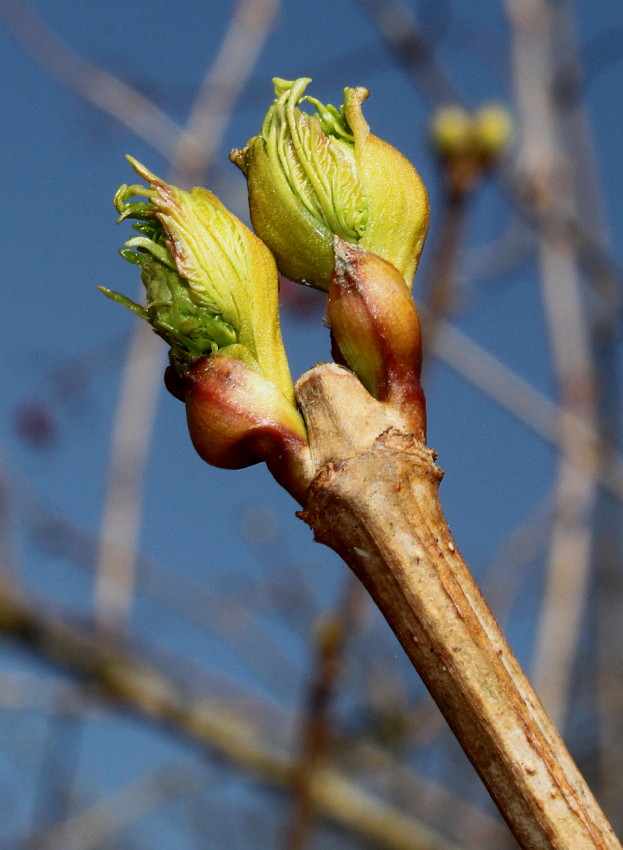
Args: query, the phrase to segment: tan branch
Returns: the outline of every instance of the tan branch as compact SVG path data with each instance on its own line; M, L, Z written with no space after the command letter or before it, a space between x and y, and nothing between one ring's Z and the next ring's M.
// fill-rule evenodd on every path
M523 848L530 850L582 850L592 848L619 850L620 844L521 670L460 555L441 512L437 490L442 472L433 464L433 453L417 442L392 409L372 399L352 374L333 364L313 368L297 383L297 397L307 423L316 472L302 517L313 529L316 539L337 551L358 575L385 616Z

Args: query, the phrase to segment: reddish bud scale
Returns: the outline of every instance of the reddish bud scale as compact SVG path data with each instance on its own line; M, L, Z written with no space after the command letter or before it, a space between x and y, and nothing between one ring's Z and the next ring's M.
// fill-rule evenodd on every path
M334 242L335 264L328 295L327 311L334 342L342 357L374 397L400 409L409 419L412 428L423 441L425 437L425 401L420 382L422 356L421 329L418 312L404 279L394 266L380 257L336 238Z
M217 354L199 359L190 366L174 360L164 380L171 393L185 402L189 434L197 453L209 464L226 469L240 469L264 460L274 476L296 498L300 499L308 482L304 480L308 451L305 426L297 410L276 386L244 363L226 355Z

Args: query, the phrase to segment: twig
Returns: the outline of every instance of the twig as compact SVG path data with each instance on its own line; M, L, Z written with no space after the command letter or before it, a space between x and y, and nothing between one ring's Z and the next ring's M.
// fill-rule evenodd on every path
M597 432L590 428L583 419L562 409L484 349L448 322L439 322L438 336L433 345L433 352L455 371L555 447L559 446L561 427L575 430L586 450L583 454L573 454L573 461L581 470L594 469L595 457L599 458L598 475L600 483L619 500L623 500L623 458L609 445L603 444Z
M346 582L342 599L336 610L330 614L321 617L316 636L316 656L313 663L312 679L307 696L307 702L300 735L301 749L298 761L295 767L293 781L294 787L293 808L286 833L285 846L289 850L302 850L308 845L315 813L313 788L318 779L319 772L329 753L331 728L330 721L331 702L338 682L346 639L352 639L360 609L363 602L361 585L355 577L349 576Z
M521 845L528 850L589 850L620 850L620 844L525 677L458 552L440 508L437 491L441 473L434 465L432 452L419 443L398 413L371 398L353 374L331 363L309 370L297 383L297 398L305 417L316 474L310 485L302 518L314 529L315 539L335 549L361 579L396 634Z
M386 782L391 790L392 797L398 805L412 806L415 812L421 812L426 821L443 823L451 835L457 835L460 841L473 850L504 847L513 840L504 823L479 807L470 804L439 782L415 773L409 768L394 759L384 748L364 744L347 751L342 761L347 769L351 764L360 773L365 770L376 784Z
M59 38L44 22L26 0L0 0L0 14L10 30L34 61L62 85L110 115L169 159L172 155L182 129L161 110L137 91L114 75L87 62L65 45Z
M509 216L509 220L502 232L483 244L472 246L466 246L463 251L463 276L466 280L480 284L495 283L503 276L518 268L532 253L533 240L531 231L524 220L513 211Z
M599 718L599 765L603 805L615 829L623 829L623 789L621 783L612 779L623 773L623 687L617 671L623 669L623 635L620 612L623 605L623 583L621 579L621 564L623 560L623 521L620 504L614 503L609 494L599 491L597 498L592 557L596 576L596 607L598 672L596 681ZM565 0L555 5L556 19L554 37L559 62L557 78L557 102L566 150L574 165L576 209L581 210L583 222L603 251L611 249L586 97L582 96L586 81L580 61L581 54L573 4ZM621 445L622 387L620 358L622 289L619 282L596 263L586 263L583 271L589 285L602 296L601 303L590 302L591 337L592 351L599 377L597 384L599 398L598 411L600 436L611 445Z
M90 716L101 708L101 703L88 695L84 687L69 681L52 681L41 675L11 672L5 670L0 673L0 708L4 711L37 712L49 717L61 716L79 717L88 712Z
M361 745L347 741L347 747L340 746L335 765L338 776L346 777L354 772L375 772L376 785L385 784L397 791L397 805L407 811L421 812L426 823L434 821L433 810L441 812L451 810L460 826L461 841L465 842L466 823L472 824L467 831L475 833L472 842L466 842L465 847L482 848L481 832L494 836L497 844L501 843L506 830L481 810L450 792L438 783L415 773L409 768L399 763L384 749L367 744ZM98 698L97 683L88 679L84 685L59 678L52 683L47 677L5 673L0 674L0 706L3 710L36 712L49 717L63 716L78 717L88 713L90 720L108 720L111 708L118 708L117 703L103 702L101 692ZM227 709L235 714L240 723L250 724L260 740L263 733L258 726L258 704L243 707L241 699L215 700L213 706L217 712ZM273 732L279 730L279 740L284 742L292 737L290 729L292 722L263 705L260 712L266 717L261 724ZM202 710L208 712L210 705L206 699L202 704ZM209 736L199 740L203 745L210 746ZM233 764L244 768L245 764L234 760ZM292 761L292 771L296 770L296 760ZM75 623L74 627L79 629L85 624ZM44 622L50 612L43 611ZM452 826L446 817L447 826Z
M581 433L568 428L562 420L560 429L561 451L544 602L535 651L534 674L535 686L556 725L563 726L587 585L591 547L591 520L597 492L597 458ZM513 36L513 56L517 97L522 120L523 142L520 152L520 166L537 188L540 209L553 214L558 209L570 215L574 213L573 180L569 164L562 153L556 118L552 111L552 87L554 75L552 45L555 29L554 8L541 0L532 0L528 3L506 0ZM596 382L589 341L586 308L583 302L576 247L569 238L552 239L543 233L538 241L544 306L550 334L553 361L564 411L582 421L588 430L598 433L595 399ZM593 460L583 467L573 462L574 456Z
M516 596L518 587L524 578L528 567L544 554L549 540L549 530L551 523L552 493L549 493L532 507L527 517L508 533L488 567L482 581L483 591L496 618L503 626Z
M13 536L13 508L9 490L9 485L2 453L0 449L0 577L3 582L10 583L17 591L18 581L18 575L15 548Z
M145 557L138 557L137 562L137 593L186 620L194 623L216 635L244 662L253 654L253 673L274 690L280 687L289 698L294 683L299 677L299 664L264 626L259 618L240 601L224 598L190 577ZM94 570L98 545L97 534L79 528L68 519L51 509L33 494L28 493L21 513L36 543L49 554L66 559L83 569Z
M602 239L574 213L556 206L544 208L540 205L539 185L530 176L509 165L498 172L497 183L519 213L534 227L555 239L561 236L573 242L583 264L592 270L590 278L592 284L604 279L615 282L616 289L620 292L623 281L623 271L616 257L607 249ZM391 4L373 0L360 0L361 5L368 11L377 29L398 65L410 71L411 80L428 103L434 107L465 102L462 93L453 83L439 58L427 44L417 27L417 22L409 8L400 0L392 0ZM610 297L599 285L596 290L600 296Z
M145 322L136 322L125 368L113 430L107 488L101 523L100 545L96 570L95 607L99 621L106 627L119 626L126 623L130 613L135 581L135 564L142 502L141 487L154 419L162 372L163 353L159 341Z
M65 850L94 850L150 810L173 798L198 792L201 787L200 778L181 765L170 765L151 774L145 775L59 822L24 839L21 846L26 850L57 850L61 847Z
M53 711L46 718L47 725L44 746L40 765L33 810L33 830L37 832L46 831L50 825L70 817L72 787L78 765L84 727L82 715L57 711ZM62 693L59 698L65 699Z
M279 0L242 0L237 5L227 32L207 75L204 79L185 128L176 147L171 164L170 180L173 184L202 185L208 170L229 122L233 107L247 82L264 46L279 6Z
M439 228L425 280L420 313L426 319L423 331L426 343L425 351L435 351L441 321L448 319L455 302L457 265L471 192L471 188L464 191L451 191L444 179L443 195ZM427 357L423 362L426 369Z
M368 12L397 62L409 70L418 88L431 106L439 106L451 103L461 103L463 99L460 92L446 73L443 67L418 30L416 19L410 9L404 4L395 0L388 2L381 0L359 0L359 4Z

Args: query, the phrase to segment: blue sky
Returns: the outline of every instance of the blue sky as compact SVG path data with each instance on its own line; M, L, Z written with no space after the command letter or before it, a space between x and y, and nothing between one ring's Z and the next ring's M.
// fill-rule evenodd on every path
M29 583L65 604L91 610L92 580L64 555L53 554L32 535L36 504L45 516L62 517L89 536L98 533L105 490L112 424L133 317L100 296L98 284L135 296L136 270L116 255L128 229L116 227L112 196L118 185L132 177L123 155L130 153L157 173L166 174L168 165L160 153L103 112L69 92L34 62L0 19L0 151L2 156L3 314L4 369L0 372L2 458L12 500L19 568ZM309 530L294 517L295 505L261 466L233 473L208 468L194 454L186 433L182 406L161 390L146 470L140 541L141 554L216 591L252 585L261 578L279 546L252 546L241 530L241 519L260 508L276 518L283 570L294 560L305 574L318 605L332 605L345 571L335 555L313 544ZM346 0L283 0L274 26L220 144L208 184L246 221L245 181L226 155L256 133L272 96L271 77L312 76L314 95L337 104L345 85L364 85L372 91L364 110L373 132L398 147L419 169L432 195L431 245L435 237L439 210L438 174L426 137L431 108L404 69L395 63L360 4ZM546 444L443 364L434 363L428 375L430 439L446 472L441 497L458 543L475 573L481 577L509 532L548 494L554 467L554 454ZM34 7L63 42L87 61L129 81L182 125L225 31L233 3L81 1L34 2ZM511 208L498 188L489 182L476 195L470 220L457 326L543 393L555 394L530 234L523 255L503 273L482 279L468 275L478 265L475 250L501 237L509 223ZM608 0L576 4L589 77L586 92L615 260L623 262L622 170L623 126L620 93L623 89L623 7ZM501 3L479 0L469 4L408 1L469 108L493 100L512 104L508 33ZM139 597L133 616L137 634L251 686L270 691L253 671L253 658L240 659L218 641ZM319 298L309 318L284 311L284 334L294 376L330 354ZM520 584L508 633L522 660L528 661L540 574L536 563ZM90 732L89 747L107 762L94 783L113 785L132 770L109 754L114 731ZM301 664L306 651L302 634L286 639L293 663ZM142 770L140 732L126 730L128 749ZM12 723L8 716L0 725L0 746ZM425 252L419 276L425 276L429 255ZM298 694L292 686L287 697L294 706ZM287 627L273 625L282 640ZM7 649L7 665L19 664ZM21 803L14 823L25 817Z

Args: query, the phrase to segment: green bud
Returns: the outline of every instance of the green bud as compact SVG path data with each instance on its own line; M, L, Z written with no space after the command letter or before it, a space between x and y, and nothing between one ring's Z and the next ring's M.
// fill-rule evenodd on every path
M255 231L274 253L281 272L288 278L328 290L334 265L333 236L378 255L395 265L410 287L422 249L428 224L429 209L426 191L417 172L397 150L371 134L360 107L370 93L364 88L345 88L341 110L303 94L311 80L304 78L291 82L274 78L276 99L268 111L259 135L251 139L244 149L233 151L229 158L243 170L248 182L250 211ZM308 102L316 112L308 114L298 106Z
M119 221L135 219L134 228L139 234L128 241L120 252L125 259L139 266L146 291L146 306L141 306L122 295L103 288L105 294L150 323L156 332L170 345L172 355L183 362L192 363L205 355L223 353L242 361L274 384L288 400L293 401L293 389L280 331L278 309L278 276L273 258L266 246L207 189L199 188L184 191L162 181L129 156L134 171L151 185L121 186L115 196L115 206L120 214ZM135 196L143 196L147 201L132 201Z
M433 116L430 132L431 140L434 150L442 159L449 160L460 158L472 160L476 168L486 167L505 153L513 134L513 124L511 114L503 105L486 104L472 114L460 106L452 105L440 107Z
M474 116L475 128L475 134L484 159L491 160L498 158L505 153L513 137L513 120L511 114L507 108L500 104L486 104L477 111Z
M471 155L474 147L473 121L469 113L460 106L451 105L441 107L434 113L430 129L431 142L436 153L445 158L460 156Z

